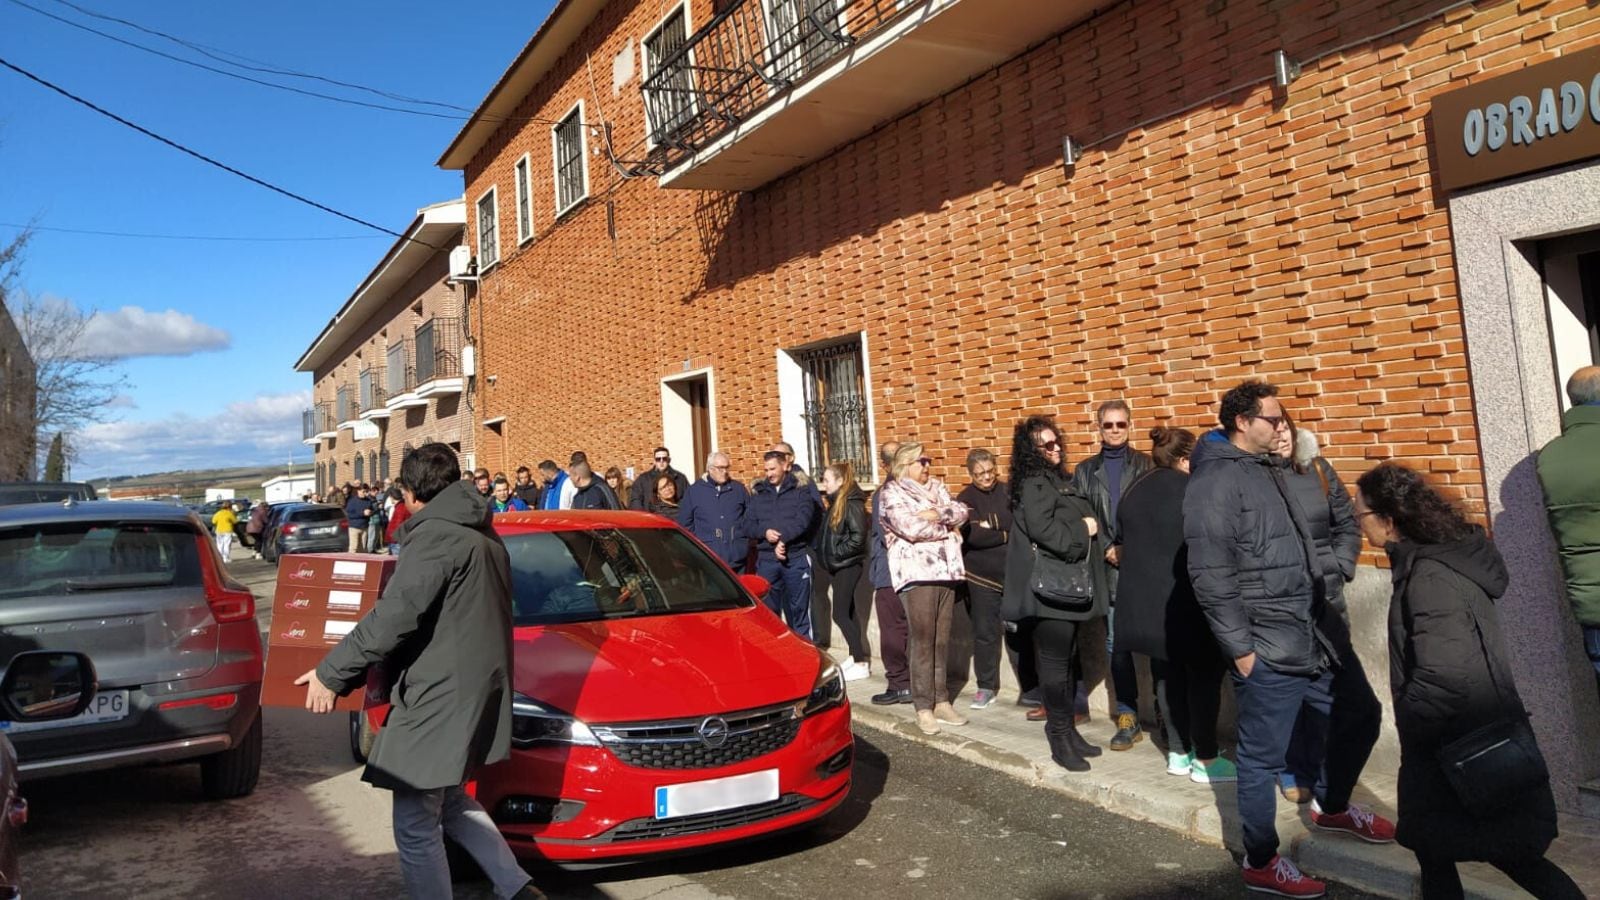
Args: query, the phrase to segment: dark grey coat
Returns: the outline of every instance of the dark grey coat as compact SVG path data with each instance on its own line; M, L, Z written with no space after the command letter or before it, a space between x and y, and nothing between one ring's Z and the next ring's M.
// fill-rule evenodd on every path
M1475 818L1466 811L1451 788L1436 755L1441 745L1504 716L1521 714L1524 710L1508 665L1493 599L1505 591L1509 577L1499 553L1481 532L1463 541L1437 545L1390 544L1394 587L1389 616L1390 680L1401 753L1398 787L1398 842L1415 852L1455 860L1515 860L1541 857L1556 835L1558 820L1550 786L1527 792L1518 806L1493 819Z
M381 788L426 790L461 785L480 766L506 759L510 754L512 683L512 595L507 550L492 529L490 504L467 482L454 482L399 527L397 534L403 551L379 602L317 667L317 678L341 695L364 684L366 667L383 660L393 678L392 709L373 747L363 779Z
M1201 438L1191 456L1192 473L1182 508L1190 578L1197 599L1225 656L1233 660L1253 652L1275 671L1287 674L1313 674L1322 671L1327 655L1314 627L1322 588L1319 568L1315 577L1303 519L1291 511L1290 494L1276 457L1243 452L1216 431Z
M1095 515L1092 505L1074 493L1069 479L1057 472L1029 476L1021 485L1020 501L1013 511L1012 531L1008 545L1001 616L1010 622L1034 618L1085 621L1106 615L1109 607L1105 578L1104 543L1097 537L1091 536L1083 519ZM1031 583L1035 554L1034 544L1065 561L1074 562L1088 558L1095 588L1094 601L1090 610L1078 614L1040 603L1034 595Z
M1117 544L1120 539L1118 518L1111 515L1110 502L1110 488L1104 465L1104 450L1080 462L1073 472L1072 482L1075 493L1090 503L1100 524L1100 541L1107 547ZM1121 473L1120 496L1125 498L1129 489L1134 482L1154 466L1150 456L1129 446ZM1120 568L1107 564L1106 569L1108 594L1114 604L1119 588Z

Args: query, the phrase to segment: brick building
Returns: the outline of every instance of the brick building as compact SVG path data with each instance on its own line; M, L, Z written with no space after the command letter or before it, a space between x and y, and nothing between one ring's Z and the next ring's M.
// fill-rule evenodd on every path
M371 482L396 476L405 452L426 442L441 441L454 447L470 466L474 436L464 374L465 328L460 290L447 281L450 251L461 244L465 214L463 201L456 200L425 207L314 340L296 364L297 371L314 374L313 405L302 413L303 442L313 447L316 491L323 494L348 482Z
M1529 455L1558 431L1563 374L1600 356L1600 18L1585 0L1385 3L1032 0L562 0L438 161L463 173L481 302L471 328L483 377L472 384L483 464L501 469L582 448L598 463L640 464L659 441L698 474L709 448L727 449L747 477L767 444L781 434L808 468L848 458L876 481L870 448L882 439L919 437L955 483L968 448L1006 449L1011 426L1028 411L1054 411L1071 437L1070 459L1093 451L1092 406L1115 395L1134 405L1136 425L1213 426L1217 395L1248 375L1272 379L1348 481L1379 460L1401 458L1429 472L1493 525L1516 582L1505 601L1519 672L1566 809L1599 813L1600 716L1572 618L1562 603ZM1387 580L1370 554L1350 595L1362 655L1383 693Z
M35 364L9 311L0 298L0 481L34 479L36 472L36 435L35 410L37 385Z

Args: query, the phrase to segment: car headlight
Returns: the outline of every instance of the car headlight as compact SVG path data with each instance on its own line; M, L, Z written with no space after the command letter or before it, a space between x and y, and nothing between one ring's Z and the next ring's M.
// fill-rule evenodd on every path
M844 678L840 667L826 654L819 650L818 654L821 660L820 670L812 689L806 700L797 705L797 712L802 717L812 715L843 704L846 695Z
M514 694L512 711L513 715L512 743L519 747L527 747L539 744L560 744L590 746L601 746L589 726L572 716L520 694Z

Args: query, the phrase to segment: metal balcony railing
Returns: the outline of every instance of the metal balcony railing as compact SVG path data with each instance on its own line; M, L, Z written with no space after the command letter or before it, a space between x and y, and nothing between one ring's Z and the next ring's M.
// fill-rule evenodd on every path
M393 398L413 390L416 385L414 370L411 363L409 342L402 339L389 345L386 352L386 360L384 384L387 397Z
M637 173L661 175L780 97L791 86L897 16L912 0L735 0L672 52L664 56L642 84L650 132L648 142L623 155L631 159L625 164Z
M309 440L319 435L334 430L331 412L328 402L320 402L302 411L302 440Z
M459 317L436 317L424 323L416 329L414 341L415 351L415 378L419 386L438 379L456 378L461 376L461 353L464 341Z
M354 403L355 397L352 389L348 384L338 388L336 395L336 423L342 423L347 422L354 418L357 412Z
M360 371L358 378L358 397L359 409L363 412L383 407L385 402L385 367L381 365L372 365Z

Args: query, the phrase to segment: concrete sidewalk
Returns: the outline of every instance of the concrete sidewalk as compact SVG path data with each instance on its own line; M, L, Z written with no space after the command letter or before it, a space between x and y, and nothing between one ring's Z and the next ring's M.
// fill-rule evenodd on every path
M954 705L971 723L962 727L943 726L943 733L929 737L919 732L911 705L872 706L869 697L887 688L875 660L873 677L848 685L856 723L918 741L1034 785L1092 803L1119 814L1171 828L1203 842L1226 847L1237 853L1241 850L1233 784L1209 786L1166 774L1164 754L1148 736L1127 752L1103 752L1088 773L1069 774L1051 761L1040 723L1026 721L1014 688L1003 685L1000 698L986 710L969 710L970 686ZM1417 893L1417 868L1413 854L1397 845L1371 845L1349 836L1312 830L1304 808L1280 798L1278 827L1283 849L1305 872L1389 897L1412 898ZM1600 897L1600 823L1563 815L1560 836L1548 855L1576 879L1587 895ZM1482 864L1464 864L1460 869L1469 898L1524 898L1528 896L1497 871ZM1395 779L1392 774L1373 773L1362 777L1354 802L1394 818ZM1090 742L1106 748L1115 729L1098 706L1093 720L1080 729Z

